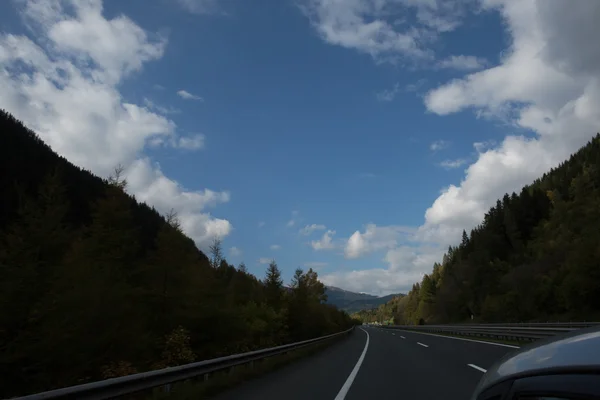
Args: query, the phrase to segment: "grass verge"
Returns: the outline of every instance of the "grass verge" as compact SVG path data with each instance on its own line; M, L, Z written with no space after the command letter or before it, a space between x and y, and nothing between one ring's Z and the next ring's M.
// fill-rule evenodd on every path
M253 365L247 364L240 365L227 370L220 371L210 374L206 381L203 376L186 381L172 384L169 393L160 388L154 389L153 393L145 399L152 400L193 400L207 399L217 394L244 382L258 377L264 374L289 364L300 359L314 354L340 340L344 340L348 337L345 335L341 337L335 337L319 343L261 360L254 361Z

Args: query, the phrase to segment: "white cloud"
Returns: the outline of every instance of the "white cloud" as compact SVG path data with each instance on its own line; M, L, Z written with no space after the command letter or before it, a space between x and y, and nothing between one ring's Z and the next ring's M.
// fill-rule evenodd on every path
M365 227L365 232L355 231L346 242L344 253L345 257L350 259L357 258L376 251L395 248L398 244L399 240L405 239L414 233L414 229L409 227L397 226L377 226L374 224L367 224Z
M202 97L200 96L195 95L185 90L179 90L177 93L177 95L186 100L197 100L204 101Z
M500 11L512 40L499 65L450 82L429 92L424 101L428 109L440 116L471 108L478 115L500 118L517 128L536 133L530 138L512 133L496 146L490 143L475 143L479 158L466 170L466 175L459 186L449 185L426 212L424 225L420 228L418 236L422 239L443 243L457 243L462 229L470 229L482 220L484 214L504 193L516 191L558 164L590 139L598 130L600 123L600 51L594 38L600 36L600 3L594 0L574 2L556 1L484 0L484 7Z
M298 221L299 212L295 210L293 211L292 212L292 216L291 218L286 224L287 227L292 227L296 225Z
M229 253L231 257L237 257L241 255L242 253L242 251L238 248L234 246L229 249Z
M336 231L332 230L328 230L328 231L324 233L321 239L316 241L311 241L311 245L314 250L330 250L335 248L336 247L334 243L333 242L333 237L336 233Z
M457 159L453 160L445 160L440 163L440 166L447 169L453 169L458 168L464 165L468 162L466 159Z
M170 138L158 137L152 138L149 142L150 145L155 147L160 146L165 146L174 148L178 149L191 150L196 150L203 149L205 145L205 136L201 134L196 134L196 135L185 137L182 136L178 137L168 137Z
M229 199L229 194L209 191L192 191L181 188L178 183L164 176L159 167L142 155L145 146L153 141L179 141L175 123L145 107L125 102L118 89L123 79L141 69L144 62L161 58L167 41L160 37L153 38L124 15L108 20L102 14L102 2L98 0L79 1L71 0L22 0L20 9L31 31L30 36L0 33L0 106L13 114L31 128L58 153L77 165L104 177L108 176L117 164L125 165L129 184L129 192L155 206L159 211L166 212L174 208L179 214L184 229L201 247L209 236L216 234L224 236L232 229L229 221L214 218L203 212L204 208Z
M342 270L323 275L319 278L325 284L344 288L348 290L378 295L385 295L395 293L407 293L415 282L420 281L424 273L430 273L434 262L439 261L443 253L443 249L432 247L415 247L401 246L387 251L382 261L387 264L388 268L380 268L346 271Z
M267 265L271 263L273 259L268 257L260 257L258 261L259 264L263 264Z
M258 228L260 228L264 227L266 223L264 221L260 221L259 223L258 221Z
M271 250L277 250L281 249L281 246L276 244L272 245L270 247Z
M183 188L176 182L164 176L158 164L152 165L149 159L143 158L133 162L125 172L130 192L135 194L137 199L153 205L158 211L165 213L172 209L176 209L184 231L193 238L200 247L205 248L215 236L224 237L228 235L232 228L228 220L215 218L202 212L207 208L229 201L230 197L229 192L217 192L207 189L200 191L189 191Z
M486 150L494 147L498 144L496 142L492 140L487 140L489 141L480 142L476 142L472 145L478 153L482 153L486 151Z
M389 102L393 100L396 96L399 91L399 85L397 82L391 89L387 89L377 93L376 96L379 101Z
M307 225L301 229L300 229L299 233L302 235L308 236L309 235L316 231L321 230L325 230L326 226L322 224L313 224L311 225Z
M192 150L200 149L204 148L205 140L205 136L201 134L197 134L189 137L179 137L177 144L177 148Z
M182 111L178 109L173 107L166 107L158 105L151 100L147 98L144 98L143 101L144 105L150 110L152 110L164 115L174 114L178 114Z
M484 68L488 62L484 58L472 56L467 56L463 55L455 56L454 55L449 57L438 62L438 67L442 68L462 70L476 70Z
M438 151L449 147L450 146L450 142L442 140L437 140L430 144L430 150L433 151Z
M379 247L390 246L384 260L389 267L368 270L340 271L320 277L324 283L352 290L380 294L409 290L412 284L421 279L421 273L429 273L434 262L440 260L448 244L458 244L463 229L470 229L482 221L485 211L507 192L517 191L565 159L593 136L600 125L600 51L596 39L600 34L600 2L594 0L573 2L552 0L536 1L510 0L481 0L485 8L499 10L513 41L498 65L450 82L428 93L424 101L429 111L442 115L472 109L477 117L499 118L513 129L501 142L474 142L478 159L466 169L466 175L460 184L446 187L425 214L425 222L409 240L423 242L413 258L410 250L383 240ZM365 254L369 247L363 237L357 235L351 247L355 254ZM518 130L536 133L534 137L520 136Z
M466 1L451 2L440 0L350 0L342 1L320 0L301 0L301 8L320 37L327 43L355 50L370 55L378 61L395 61L399 59L420 60L429 60L434 57L426 45L435 40L439 33L454 30L459 24L465 10ZM416 22L414 26L406 26L398 21L410 12L415 12Z

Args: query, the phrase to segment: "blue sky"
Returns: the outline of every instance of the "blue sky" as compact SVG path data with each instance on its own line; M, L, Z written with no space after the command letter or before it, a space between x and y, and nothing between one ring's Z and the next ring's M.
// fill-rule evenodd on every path
M266 260L275 259L288 280L296 267L315 267L325 283L379 295L406 290L438 261L449 244L458 243L462 229L471 229L503 192L517 190L566 157L595 133L599 115L584 106L598 101L595 69L594 46L571 46L587 34L573 35L556 44L554 29L593 29L593 17L581 22L559 0L540 13L534 1L479 0L265 0L259 3L242 0L104 0L18 0L0 5L0 88L4 92L0 105L26 122L60 154L104 177L119 163L126 165L130 192L165 212L174 207L186 231L203 249L214 235L222 237L228 260L236 265L244 260L250 271L262 277ZM598 3L581 1L582 15L596 15ZM565 61L585 60L565 69Z

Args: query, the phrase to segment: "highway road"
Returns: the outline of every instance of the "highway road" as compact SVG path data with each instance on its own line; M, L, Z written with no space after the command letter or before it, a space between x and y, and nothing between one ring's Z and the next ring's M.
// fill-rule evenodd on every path
M456 400L468 400L484 372L499 358L517 348L513 346L446 337L422 333L369 327L357 327L351 335L330 346L322 351L253 380L244 383L215 397L219 400L248 399L275 400L292 400L296 399L333 400L396 399L427 400L433 399Z

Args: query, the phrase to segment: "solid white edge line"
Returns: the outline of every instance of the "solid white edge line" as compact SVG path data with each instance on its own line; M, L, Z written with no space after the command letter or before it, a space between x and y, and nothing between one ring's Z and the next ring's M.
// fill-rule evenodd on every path
M416 343L424 347L429 347L429 346L419 342Z
M469 366L475 369L484 373L488 372L487 371L487 370L476 365L472 364L466 364Z
M366 333L367 337L366 343L362 353L357 362L354 368L351 372L344 384L336 396L334 400L344 400L359 370L367 352L368 347L370 338L369 339L369 334L365 329L359 328Z
M504 347L519 349L521 347L517 346L499 343L483 341L471 339L454 337L450 336L441 335L422 332L412 331L401 330L399 329L397 330L417 334L435 336L450 339L460 340L473 342L486 344Z

